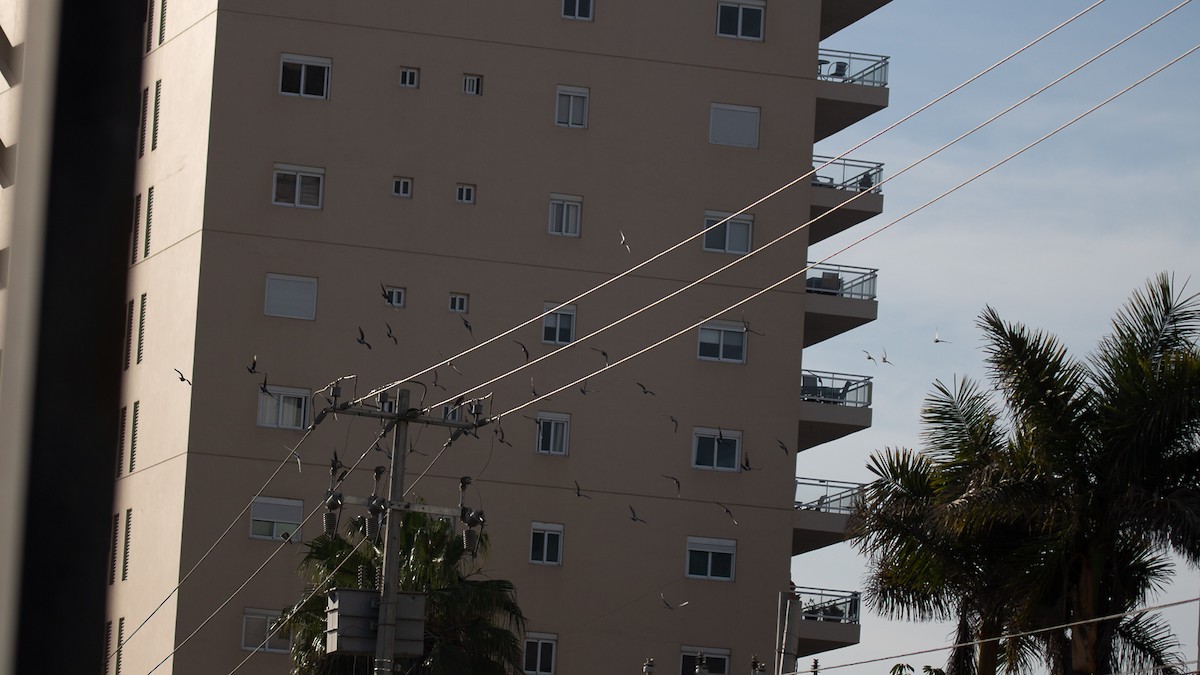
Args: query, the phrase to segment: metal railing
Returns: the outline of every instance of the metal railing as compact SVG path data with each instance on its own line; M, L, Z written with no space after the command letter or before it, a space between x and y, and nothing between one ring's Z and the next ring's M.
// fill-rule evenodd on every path
M796 483L795 510L810 510L842 514L851 513L862 498L866 485L859 483L798 477Z
M889 57L880 55L834 50L821 49L818 54L817 71L817 78L822 80L851 83L879 87L887 87Z
M876 288L878 269L825 264L811 265L806 275L806 292L813 293L835 295L848 298L872 300L876 298Z
M791 602L798 604L799 619L858 624L860 620L860 592L855 592L803 587L795 587L792 592Z
M835 161L833 157L823 156L813 156L814 168L824 165L819 171L811 175L810 179L812 186L860 192L870 191L876 193L881 193L882 172L883 164L879 163L843 158Z
M872 386L871 377L822 371L802 370L801 400L856 407L869 407L871 403Z

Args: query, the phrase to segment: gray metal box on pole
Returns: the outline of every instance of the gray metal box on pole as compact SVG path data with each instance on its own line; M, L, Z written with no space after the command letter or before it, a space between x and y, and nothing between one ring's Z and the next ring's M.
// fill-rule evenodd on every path
M355 589L331 589L327 597L327 609L326 650L328 654L359 655L371 655L377 652L379 592L373 590ZM425 593L399 593L396 597L396 614L393 657L409 657L422 656L424 649Z

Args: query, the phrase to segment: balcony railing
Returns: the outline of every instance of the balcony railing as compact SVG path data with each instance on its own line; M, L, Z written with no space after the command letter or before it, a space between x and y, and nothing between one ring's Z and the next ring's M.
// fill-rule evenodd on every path
M807 273L806 284L806 292L833 295L850 298L872 300L876 298L877 269L825 264L811 266Z
M813 156L814 168L821 167L818 172L812 174L810 179L813 186L860 192L867 191L881 194L882 170L884 164L844 158L836 160L832 157L824 156Z
M800 510L809 510L841 514L850 514L862 497L865 484L857 483L798 477L796 483L795 509Z
M879 87L887 87L889 57L879 55L823 49L818 52L817 78L822 80L851 83Z
M803 370L802 375L801 400L855 407L869 407L871 403L872 384L870 376L863 376L821 371Z
M860 618L860 593L852 592L803 587L796 587L791 594L798 605L799 617L793 615L793 619L859 624Z

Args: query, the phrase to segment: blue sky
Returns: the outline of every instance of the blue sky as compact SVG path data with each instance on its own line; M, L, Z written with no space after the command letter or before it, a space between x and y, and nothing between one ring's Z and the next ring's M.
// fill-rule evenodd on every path
M1193 55L1012 162L830 262L879 269L879 320L805 352L805 367L875 376L873 428L799 455L798 475L867 482L866 457L885 446L919 447L918 410L933 381L958 376L984 377L979 332L973 324L986 304L995 307L1004 318L1056 333L1077 356L1087 354L1106 331L1116 309L1151 276L1166 269L1200 292L1200 223L1192 199L1200 185L1200 54ZM822 47L890 56L890 108L817 145L816 154L836 155L958 84L1091 4L1083 1L953 2L949 0L898 0L822 43ZM1063 123L1190 48L1200 35L1200 7L1190 5L992 126L885 186L885 214L812 248L810 258L819 259L928 200ZM1178 2L1108 0L1084 17L974 84L854 153L852 158L885 162L885 177L968 129L1164 13ZM824 667L946 644L950 626L891 622L866 615L860 645L819 655ZM865 564L846 544L794 558L794 579L802 585L851 590L861 588ZM1197 657L1197 604L1187 604L1166 614L1191 660ZM1200 596L1200 574L1180 564L1175 584L1158 599L1162 602ZM839 669L837 673L884 673L896 659L877 664ZM894 368L866 362L863 348L877 355L885 348ZM943 654L904 659L914 665L943 665ZM952 344L933 344L934 329Z

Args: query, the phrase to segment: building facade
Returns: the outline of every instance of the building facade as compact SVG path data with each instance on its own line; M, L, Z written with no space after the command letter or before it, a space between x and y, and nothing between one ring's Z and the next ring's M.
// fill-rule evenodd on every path
M453 402L478 398L493 423L445 448L447 429L415 425L409 430L408 498L455 506L462 476L472 477L464 499L486 513L491 549L482 573L514 581L528 624L526 667L536 673L634 672L650 656L662 672L692 672L696 651L707 654L709 672L741 672L753 657L791 671L797 658L859 641L856 594L819 591L820 579L791 579L792 556L841 539L848 486L797 478L797 452L870 426L870 380L803 361L803 349L875 319L875 270L823 265L805 271L810 247L882 211L879 164L813 158L813 144L887 106L886 57L821 50L821 41L885 4L886 0L731 1L643 3L579 0L435 3L211 0L149 0L144 33L144 66L126 306L125 385L119 408L107 673L286 673L286 638L266 638L271 617L300 597L297 545L318 535L333 453L351 470L339 491L368 496L387 443L376 420L332 415L310 429L336 380L346 400L422 372L402 387L432 415L468 415ZM18 10L5 10L0 19L8 36L20 35ZM5 114L0 139L6 149L16 128ZM816 166L819 172L756 204Z

